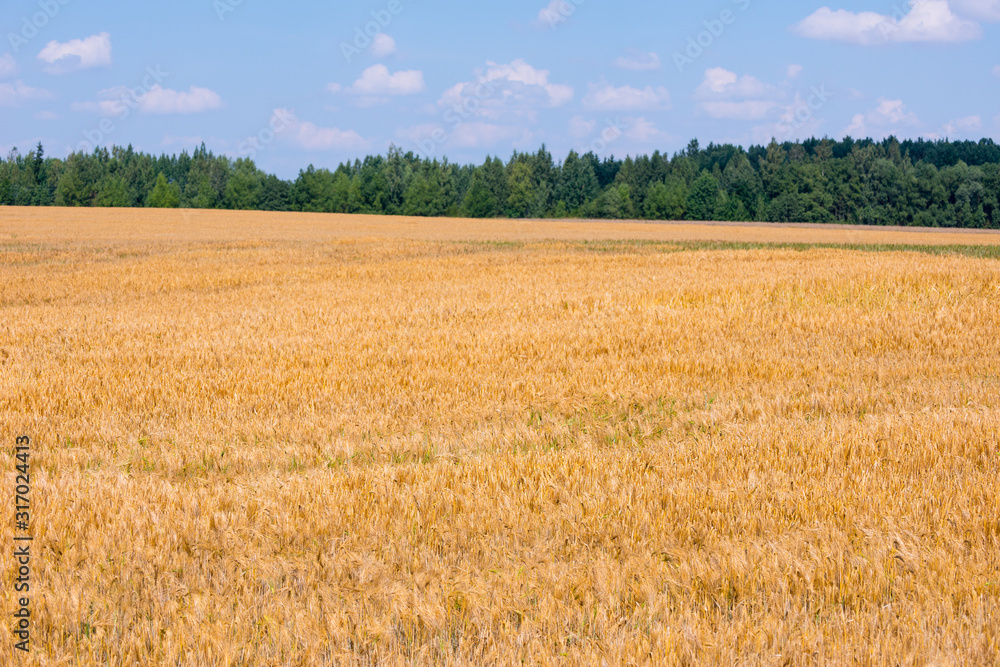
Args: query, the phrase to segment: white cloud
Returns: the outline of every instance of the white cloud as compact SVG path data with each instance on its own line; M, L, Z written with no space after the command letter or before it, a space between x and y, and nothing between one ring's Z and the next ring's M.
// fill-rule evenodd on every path
M625 119L626 124L624 135L629 140L645 144L658 140L667 140L671 137L657 128L654 123L643 117Z
M34 118L38 120L43 120L47 121L58 120L59 116L53 112L48 110L43 110L34 114Z
M992 71L993 71L994 76L1000 78L1000 65L998 65L994 67Z
M655 52L643 53L631 48L627 55L618 57L613 63L620 68L633 71L649 71L661 69L661 62L659 57Z
M813 39L845 42L866 45L875 45L910 42L959 42L977 39L982 36L982 29L977 23L957 17L951 10L947 0L915 0L911 10L905 15L888 16L872 12L856 13L844 10L832 10L825 6L791 28L800 36Z
M548 5L540 10L536 18L537 25L542 26L553 26L561 17L559 13L563 6L565 0L551 0Z
M792 27L792 31L801 36L816 39L866 45L887 44L907 42L964 42L981 38L983 33L979 24L958 17L952 12L947 0L915 0L912 9L905 16L900 12L893 16L869 12L854 13L842 9L834 11L827 7L822 8Z
M343 151L357 151L366 150L369 146L368 142L354 131L340 129L335 127L329 128L320 127L310 122L301 121L292 111L285 109L276 109L272 117L271 126L275 128L276 136L281 137L302 148L312 151L338 150Z
M31 100L42 99L50 99L54 96L47 90L29 87L19 81L0 83L0 106L8 107L17 106L22 102Z
M589 91L582 101L583 105L586 109L600 111L639 110L654 110L669 109L671 105L670 95L666 88L647 86L641 90L630 86L614 87L609 84L589 84Z
M798 77L804 69L802 65L796 64L791 64L787 67L786 74L787 79L794 79Z
M607 119L601 127L584 137L577 137L583 141L576 149L580 153L592 151L600 155L607 155L615 153L649 153L656 144L666 142L676 142L678 138L662 131L652 122L644 117L621 117L617 116L613 119ZM595 129L591 123L591 130Z
M814 87L804 95L797 91L794 98L788 105L779 105L778 123L753 128L752 133L757 143L768 143L771 138L776 138L780 141L797 140L819 135L824 122L816 115L832 94L822 86L818 88Z
M773 89L754 77L749 75L739 76L734 72L719 67L706 70L704 79L696 91L696 97L703 99L710 99L718 97L742 97L746 98L763 96L773 92Z
M549 82L549 70L537 70L523 60L519 59L507 64L488 62L486 70L477 70L473 81L461 82L446 90L438 102L438 107L451 109L448 113L455 113L464 121L471 117L480 117L495 120L510 116L534 121L538 108L554 108L564 105L574 97L573 87Z
M38 53L38 58L49 65L45 68L49 73L58 74L102 66L109 66L112 61L111 54L112 48L109 34L105 32L82 39L74 39L64 43L51 41Z
M704 95L708 93L723 94L732 86L737 83L739 77L736 73L719 67L706 70L704 79L697 89L696 94Z
M508 64L487 63L488 67L482 80L486 82L496 82L514 84L520 84L524 87L538 87L546 94L549 106L558 107L570 101L573 96L573 88L567 85L557 84L548 82L549 70L537 70L520 58Z
M97 113L109 117L121 116L131 110L154 114L180 114L197 113L220 108L224 105L218 94L208 89L191 86L188 92L165 89L157 84L148 90L138 89L134 91L128 87L120 86L102 90L98 93L99 101L75 102L70 105L72 111Z
M12 56L8 53L0 57L0 79L8 78L14 76L17 72L17 67L16 62Z
M586 0L551 0L548 5L541 9L537 15L535 23L536 27L554 29L559 25L567 21L577 9L577 5L581 4Z
M395 40L389 35L379 32L372 41L371 50L372 55L378 58L386 57L395 53L397 49Z
M893 28L898 32L898 27L892 18L872 12L864 12L857 14L844 10L833 11L828 7L823 7L791 28L798 35L813 39L850 42L866 44L880 43L888 41L889 28Z
M845 128L841 134L859 138L871 137L880 138L885 136L898 126L916 126L919 122L916 115L906 110L902 100L890 100L883 98L879 98L877 107L865 113L855 114L849 126Z
M1000 21L1000 0L952 0L952 4L957 12L963 15L969 16L986 21Z
M138 110L140 105L140 98L126 86L117 86L112 88L101 90L98 94L98 101L74 102L69 106L72 111L94 113L110 117L120 116L130 109Z
M981 115L974 115L950 120L941 127L945 136L953 137L954 136L977 132L981 130L983 126Z
M402 96L420 93L426 89L422 72L417 70L400 71L392 74L385 65L377 64L366 69L358 80L344 91L350 94L371 98L380 98L386 96ZM341 87L337 84L329 84L328 89L332 92L337 93Z
M878 118L884 119L893 124L902 123L917 124L917 119L915 114L906 111L905 106L901 100L888 100L880 97L879 104L875 109L875 113Z
M575 115L569 120L568 130L571 137L578 138L582 138L590 135L596 126L596 121L592 120L587 120L583 117L579 115Z
M704 79L695 92L695 98L700 100L699 108L711 118L731 120L759 120L767 116L778 107L779 90L762 82L753 76L747 75L740 76L731 71L718 67L706 70Z
M860 113L853 116L850 124L843 130L842 135L863 138L869 132L866 120L866 114Z
M191 86L187 92L162 88L158 83L140 98L138 107L145 112L155 114L182 114L197 113L221 108L223 103L219 95L210 89Z

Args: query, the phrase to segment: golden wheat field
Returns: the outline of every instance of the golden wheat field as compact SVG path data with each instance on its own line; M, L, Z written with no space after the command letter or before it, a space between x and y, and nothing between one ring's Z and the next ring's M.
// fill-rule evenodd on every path
M986 665L1000 662L1000 238L998 234L776 226L447 220L177 211L119 211L0 208L0 437L5 455L0 530L0 663L34 665L759 664ZM13 633L15 438L32 436L32 653L15 655Z

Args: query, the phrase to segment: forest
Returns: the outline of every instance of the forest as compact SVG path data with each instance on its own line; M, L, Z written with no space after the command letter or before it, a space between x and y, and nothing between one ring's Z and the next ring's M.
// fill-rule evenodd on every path
M642 219L794 222L977 228L1000 228L1000 146L989 138L978 141L846 139L836 141L827 138L744 147L710 144L703 149L696 139L672 157L660 152L621 159L571 151L560 164L543 145L536 153L515 152L507 161L491 156L480 165L459 165L390 147L386 155L367 156L331 170L310 165L291 182L263 172L249 159L212 154L203 144L191 154L156 156L117 146L70 154L66 159L47 157L41 144L24 155L15 148L0 164L0 205L42 206L163 207L465 217Z

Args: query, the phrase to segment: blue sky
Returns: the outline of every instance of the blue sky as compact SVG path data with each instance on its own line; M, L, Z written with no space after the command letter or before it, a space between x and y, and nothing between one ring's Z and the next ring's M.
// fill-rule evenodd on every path
M700 3L588 0L511 0L501 3L413 0L275 3L262 0L180 0L170 3L125 3L102 0L4 0L0 15L0 151L26 150L41 140L53 156L98 145L129 144L148 152L179 152L205 142L214 152L253 158L263 169L291 178L306 164L331 167L346 159L385 151L389 144L458 162L480 162L488 153L506 158L514 150L534 150L544 142L559 160L571 149L618 155L681 150L690 139L748 144L810 136L1000 138L1000 0L846 0L808 1L718 0Z

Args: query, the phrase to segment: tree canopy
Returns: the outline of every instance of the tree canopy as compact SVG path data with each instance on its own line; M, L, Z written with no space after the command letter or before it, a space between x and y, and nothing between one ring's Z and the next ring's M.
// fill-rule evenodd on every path
M507 162L491 155L480 165L460 165L392 148L387 153L342 164L332 171L310 165L291 182L263 172L249 159L215 155L203 145L190 154L156 156L121 147L99 148L90 154L74 153L63 159L46 156L41 143L25 155L14 149L0 164L0 205L42 206L169 207L407 215L532 218L557 217L625 218L839 223L986 228L1000 228L1000 147L992 141L856 140L848 137L843 140L819 139L744 147L710 144L703 149L695 139L673 157L659 152L622 159L572 152L559 164L543 145L536 153L514 152Z

